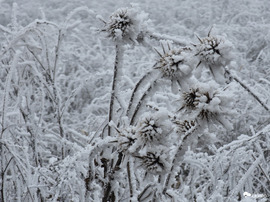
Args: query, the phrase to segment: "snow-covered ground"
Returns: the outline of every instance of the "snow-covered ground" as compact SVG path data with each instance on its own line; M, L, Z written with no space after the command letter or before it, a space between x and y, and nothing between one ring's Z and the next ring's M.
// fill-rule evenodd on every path
M172 0L108 1L84 0L43 0L1 0L0 9L0 139L0 201L178 201L182 202L189 201L270 201L270 195L270 6L268 0L202 0Z

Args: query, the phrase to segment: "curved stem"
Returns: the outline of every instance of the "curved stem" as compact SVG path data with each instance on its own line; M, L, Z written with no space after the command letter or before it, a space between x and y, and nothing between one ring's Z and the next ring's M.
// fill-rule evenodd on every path
M126 116L128 116L132 105L133 103L134 98L137 91L140 86L143 82L153 71L150 71L146 73L136 84L133 90L129 103L126 113Z
M158 79L155 79L153 82L144 93L141 97L137 105L136 106L135 110L132 116L130 121L130 125L133 125L134 123L134 121L138 112L143 101L148 94L151 90L156 84Z

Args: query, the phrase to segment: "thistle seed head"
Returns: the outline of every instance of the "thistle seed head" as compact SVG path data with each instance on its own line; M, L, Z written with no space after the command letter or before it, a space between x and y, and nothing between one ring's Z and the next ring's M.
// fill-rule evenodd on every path
M198 94L199 90L198 88L196 89L191 89L190 92L184 92L183 94L184 106L191 109L197 108L196 107L198 103L197 104L196 99L199 95Z
M218 37L210 36L209 34L209 36L202 39L198 37L200 44L196 45L195 44L196 49L196 53L195 56L199 56L200 61L199 65L201 62L205 63L209 65L222 65L224 66L228 64L232 59L231 50L233 49L233 45L222 37Z
M168 48L167 52L162 44L163 54L157 51L157 52L160 57L160 58L154 67L154 69L159 69L164 77L171 77L169 78L175 77L179 72L180 76L186 76L190 74L192 70L192 68L188 65L186 63L186 52L190 52L192 50L189 48L184 48L177 50L171 49L169 45L168 44Z
M104 22L105 24L105 28L101 31L104 31L108 33L108 37L112 38L115 41L127 43L132 43L137 42L137 39L142 35L143 29L147 26L145 20L148 16L137 8L133 7L130 8L121 8L119 9L114 13L110 16L110 20L108 22Z
M144 143L145 144L156 142L158 142L161 138L162 134L162 130L160 124L159 126L158 120L151 116L149 117L145 117L138 125L137 133L139 137Z

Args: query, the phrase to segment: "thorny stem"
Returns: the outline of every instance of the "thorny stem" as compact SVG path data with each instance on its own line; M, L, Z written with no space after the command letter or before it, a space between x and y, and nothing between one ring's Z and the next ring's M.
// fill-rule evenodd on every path
M270 108L264 104L264 102L260 100L260 98L254 93L253 92L250 88L241 81L240 80L237 76L232 75L230 71L227 69L225 69L226 73L238 83L251 95L265 108L268 112L270 112Z
M116 54L115 58L114 71L112 85L111 95L109 109L109 122L113 120L114 103L115 97L116 86L118 73L118 69L120 64L118 63L121 63L123 51L121 46L120 44L116 44ZM111 128L109 125L108 130L108 136L112 135L111 134Z
M136 106L135 110L132 116L130 121L130 125L133 125L134 123L134 121L138 112L143 101L147 95L155 85L156 84L158 79L154 80L153 82L144 93L140 99L137 105Z

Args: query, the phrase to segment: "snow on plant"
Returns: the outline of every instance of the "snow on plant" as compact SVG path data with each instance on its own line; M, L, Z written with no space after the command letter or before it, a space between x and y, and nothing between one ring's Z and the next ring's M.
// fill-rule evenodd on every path
M232 43L224 37L220 36L211 36L209 31L208 37L202 38L198 37L200 44L193 45L195 46L195 54L199 59L200 60L197 66L197 67L202 64L207 66L217 81L221 81L225 80L223 79L225 72L223 67L227 66L232 60L233 58L233 53L232 53L234 48Z
M159 69L164 77L176 77L180 79L190 76L191 73L193 69L193 67L187 63L188 60L191 55L190 56L191 49L188 47L177 49L172 49L168 43L168 50L166 51L163 44L162 45L163 53L156 52L159 54L160 58L156 64L154 66L155 69Z
M208 83L199 83L195 88L191 88L189 92L184 92L181 99L182 105L179 111L183 110L182 114L192 119L192 120L203 121L202 125L205 125L204 122L217 122L221 123L225 127L229 129L233 127L228 120L229 120L227 116L233 113L232 107L233 99L233 93L226 91L226 89L218 88L218 84L214 82L210 82Z
M147 26L147 21L146 23L147 16L148 15L141 11L135 6L134 6L130 8L121 8L117 10L110 16L110 20L108 22L104 22L105 24L105 28L101 30L104 31L108 33L108 37L110 37L114 40L118 41L122 41L125 43L136 43L138 38Z

